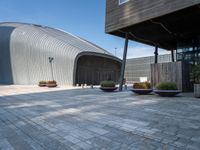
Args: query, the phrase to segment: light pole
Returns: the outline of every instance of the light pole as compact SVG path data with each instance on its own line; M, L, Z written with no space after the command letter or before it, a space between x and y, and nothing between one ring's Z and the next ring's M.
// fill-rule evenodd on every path
M117 48L115 48L115 55L117 58Z
M53 67L52 63L54 59L53 57L49 57L48 60L49 58L50 68L51 72L52 80L54 80L53 71Z

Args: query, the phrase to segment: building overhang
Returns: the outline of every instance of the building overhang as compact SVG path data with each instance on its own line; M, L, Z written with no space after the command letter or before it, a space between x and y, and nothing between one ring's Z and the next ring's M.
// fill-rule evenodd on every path
M183 40L195 37L200 36L200 5L194 5L196 6L189 7L160 17L149 20L123 28L113 31L107 32L110 34L124 38L125 38L127 32L128 34L129 32L129 39L135 41L139 42L153 46L157 46L164 49L169 50L176 49L177 45L177 41Z

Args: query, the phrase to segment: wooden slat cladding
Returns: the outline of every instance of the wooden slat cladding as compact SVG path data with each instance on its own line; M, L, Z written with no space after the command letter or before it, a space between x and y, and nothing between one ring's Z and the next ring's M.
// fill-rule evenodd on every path
M78 60L77 67L76 80L76 84L83 84L87 83L89 85L99 85L101 81L107 80L109 79L116 82L117 83L119 82L120 72L121 67L121 63L110 59L109 58L105 58L96 56L83 55L85 56L81 56Z
M155 64L151 64L151 82L154 88L158 83L163 82L175 82L177 85L178 89L183 91L184 92L188 92L192 90L192 85L190 82L190 65L183 62L172 62L168 63L163 63Z
M200 0L131 0L121 5L118 4L118 0L107 0L106 9L106 32L109 33L132 25L137 24L141 22L171 13L194 5L200 4Z
M200 98L200 84L194 84L194 95L196 98Z

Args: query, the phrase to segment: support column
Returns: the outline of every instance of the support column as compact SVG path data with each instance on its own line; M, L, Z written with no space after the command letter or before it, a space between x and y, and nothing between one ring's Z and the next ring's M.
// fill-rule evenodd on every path
M157 64L158 62L158 46L156 44L155 49L155 53L154 51L155 56L155 60L154 63Z
M127 54L128 44L128 39L129 41L128 37L128 33L126 33L125 45L124 46L123 60L121 68L120 80L119 91L122 91L123 87L124 76L126 61Z
M171 50L171 59L173 63L174 61L174 50Z

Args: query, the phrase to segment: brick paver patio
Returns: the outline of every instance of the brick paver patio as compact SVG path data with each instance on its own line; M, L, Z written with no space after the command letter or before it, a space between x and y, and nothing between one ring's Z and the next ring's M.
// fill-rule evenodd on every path
M46 89L39 93L19 94L20 88L0 87L0 149L4 150L26 150L33 149L37 150L46 149L60 150L64 149L68 150L73 149L92 149L90 150L100 149L145 150L171 150L176 149L178 150L191 149L200 150L200 99L186 97L162 98L153 95L143 96L135 96L131 91L110 93L104 93L97 89L79 89L65 90L63 89L54 91ZM32 90L25 87L23 87L27 92Z

